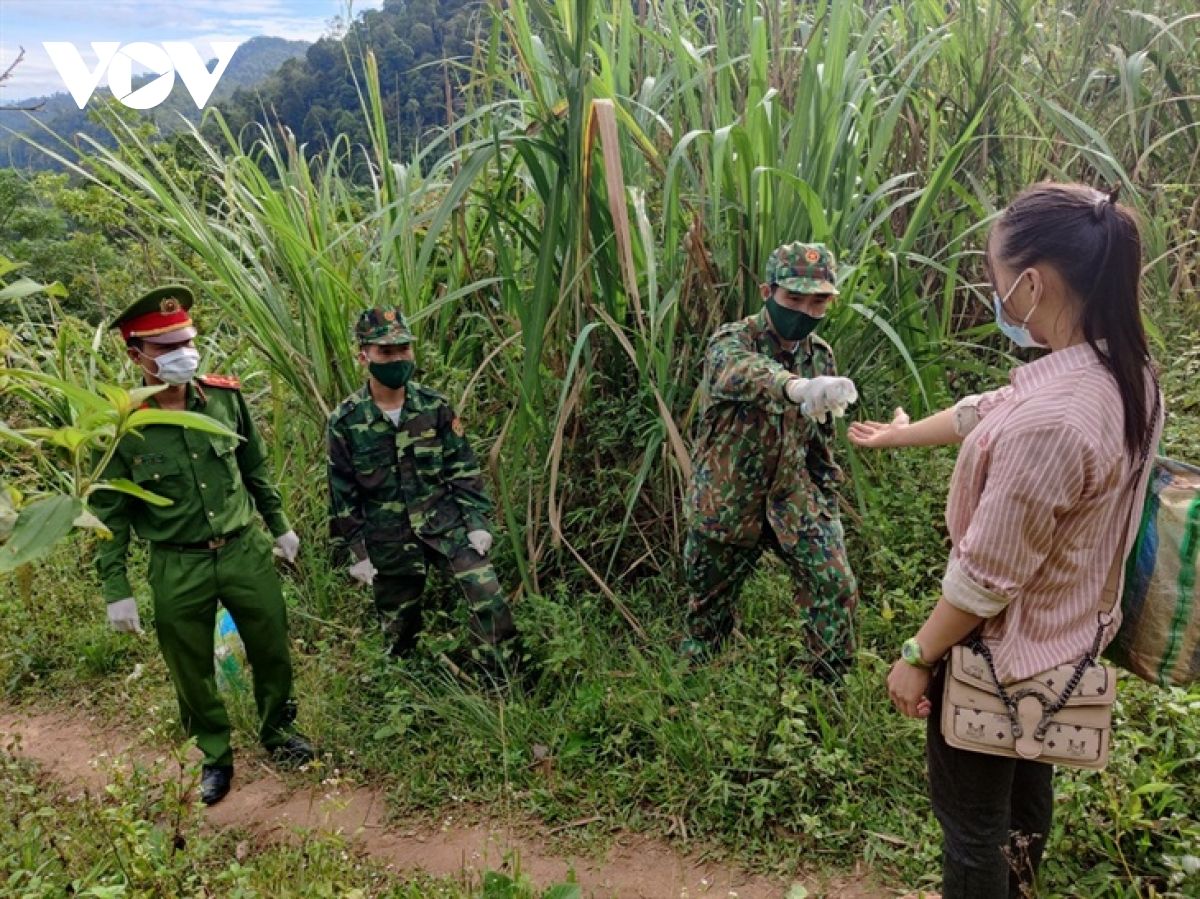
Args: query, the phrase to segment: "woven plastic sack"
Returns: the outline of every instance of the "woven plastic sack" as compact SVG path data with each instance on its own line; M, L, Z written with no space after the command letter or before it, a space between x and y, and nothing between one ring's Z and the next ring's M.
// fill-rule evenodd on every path
M1154 461L1138 536L1126 566L1125 585L1121 602L1123 617L1119 631L1105 652L1105 657L1145 680L1160 686L1189 686L1200 677L1200 535L1200 468L1159 456Z

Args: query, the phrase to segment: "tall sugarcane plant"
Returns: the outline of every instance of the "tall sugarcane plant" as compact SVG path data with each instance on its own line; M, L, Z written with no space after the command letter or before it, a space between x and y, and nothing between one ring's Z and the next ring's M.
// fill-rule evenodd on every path
M445 129L401 136L386 114L370 48L352 52L369 146L335 137L321 154L299 145L286 129L258 127L233 135L219 116L185 134L194 164L174 166L142 131L114 119L115 149L91 143L84 163L60 145L49 150L135 206L179 269L254 347L300 417L310 447L326 412L360 377L348 328L353 311L368 303L396 303L409 315L430 373L451 374L452 400L474 413L522 579L533 590L563 563L580 565L616 600L615 580L663 568L678 548L696 384L706 339L721 322L756 311L763 262L775 244L797 239L827 242L841 259L841 298L823 329L872 414L903 401L917 415L994 376L1007 359L993 337L978 258L987 224L1008 195L1038 177L1075 178L1125 187L1124 199L1142 210L1154 302L1194 289L1196 134L1200 18L1181 1L1130 10L1108 0L1022 0L948 8L936 0L884 4L802 0L490 0L481 8L473 58L453 61L457 89ZM869 476L854 478L860 505L871 502Z

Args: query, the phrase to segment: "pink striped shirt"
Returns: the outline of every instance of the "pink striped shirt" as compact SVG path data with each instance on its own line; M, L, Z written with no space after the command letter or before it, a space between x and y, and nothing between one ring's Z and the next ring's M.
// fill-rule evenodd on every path
M955 407L955 428L964 439L951 484L945 519L953 546L943 582L943 596L955 607L987 618L983 629L1002 681L1021 680L1053 666L1078 659L1093 646L1097 628L1097 606L1117 552L1125 553L1140 518L1146 478L1141 478L1131 512L1129 486L1136 466L1125 450L1121 396L1117 384L1086 342L1054 353L1012 370L1010 386L961 400ZM1151 446L1156 446L1162 429L1160 417ZM1106 630L1104 644L1115 634L1115 624Z

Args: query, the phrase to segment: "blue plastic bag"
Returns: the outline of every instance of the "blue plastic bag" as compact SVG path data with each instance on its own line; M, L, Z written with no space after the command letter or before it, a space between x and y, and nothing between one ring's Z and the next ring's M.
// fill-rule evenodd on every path
M224 691L245 689L245 650L234 621L226 608L221 607L217 614L214 638L214 662L218 688Z

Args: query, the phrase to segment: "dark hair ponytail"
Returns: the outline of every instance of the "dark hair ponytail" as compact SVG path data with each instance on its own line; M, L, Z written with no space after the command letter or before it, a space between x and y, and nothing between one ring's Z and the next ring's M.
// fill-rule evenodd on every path
M1147 402L1145 377L1149 358L1147 341L1141 318L1139 295L1141 260L1141 243L1137 222L1131 211L1117 204L1117 189L1105 193L1085 185L1044 182L1026 189L1011 202L999 219L996 257L1014 269L1024 269L1039 263L1051 264L1082 302L1081 323L1085 338L1117 383L1123 402L1125 444L1131 458L1137 459L1153 426Z

